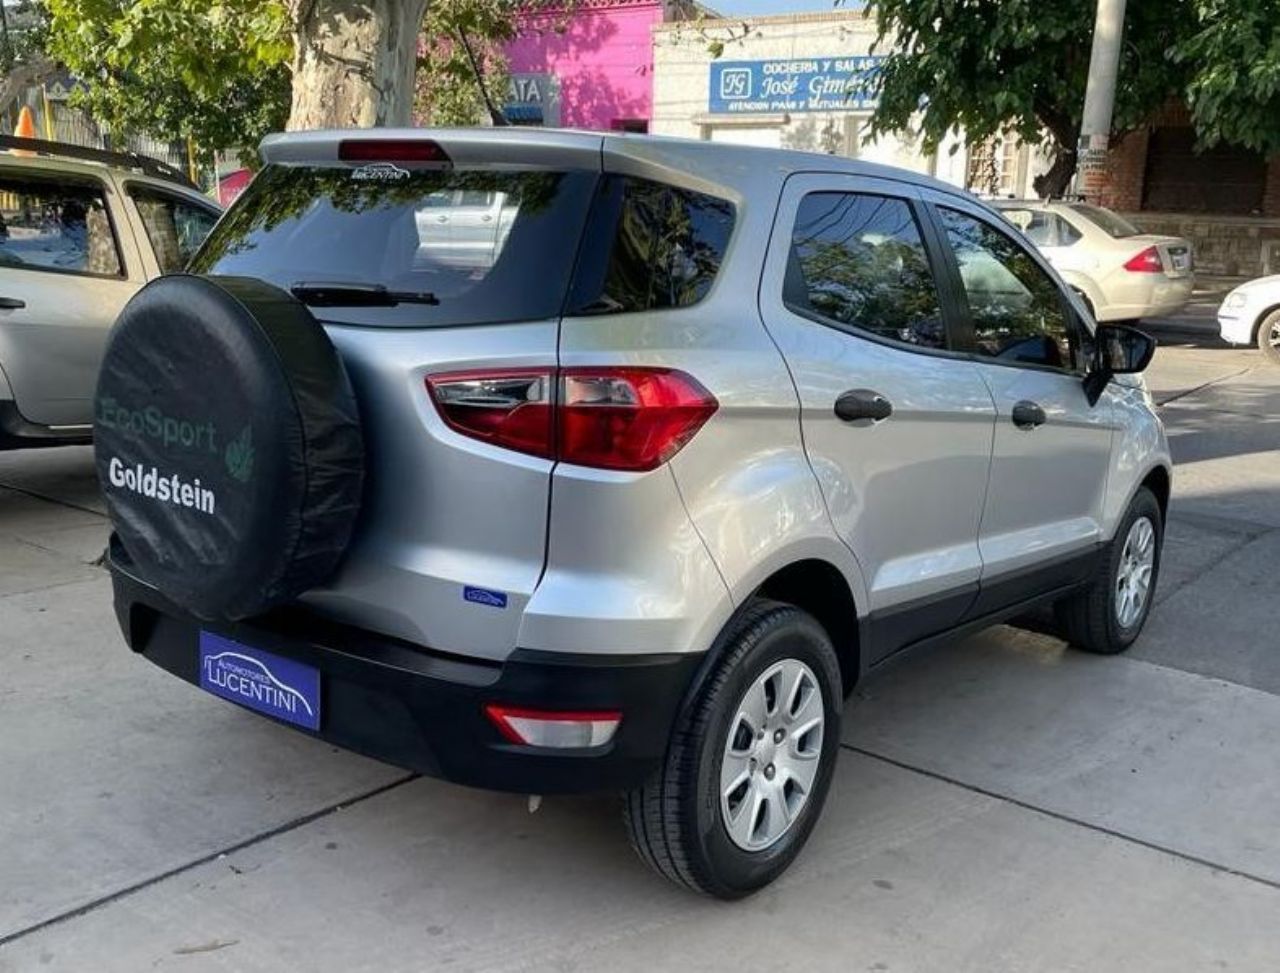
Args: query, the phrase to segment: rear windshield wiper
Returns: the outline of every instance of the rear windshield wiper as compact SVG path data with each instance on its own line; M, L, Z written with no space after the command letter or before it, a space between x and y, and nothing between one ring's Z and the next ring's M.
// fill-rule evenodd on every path
M380 284L333 283L317 282L300 282L289 288L293 296L306 305L322 307L389 307L404 303L439 305L439 300L433 293L391 290Z

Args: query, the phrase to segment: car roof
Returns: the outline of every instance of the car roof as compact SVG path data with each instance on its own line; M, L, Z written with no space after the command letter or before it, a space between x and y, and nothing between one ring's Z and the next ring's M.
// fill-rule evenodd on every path
M109 165L103 162L83 161L43 155L29 156L10 151L0 151L0 173L19 169L41 174L60 175L100 180L108 173L120 180L143 184L187 198L204 202L214 208L221 209L216 200L186 185L170 180L156 177L132 167Z
M627 160L706 176L713 181L743 189L758 181L763 171L780 177L799 172L837 173L891 180L954 195L969 196L963 189L918 172L832 155L665 136L531 127L482 127L461 129L425 128L335 130L283 133L268 136L259 147L264 163L332 162L337 158L337 145L345 140L406 141L432 140L440 143L455 161L581 165L604 167L607 160Z

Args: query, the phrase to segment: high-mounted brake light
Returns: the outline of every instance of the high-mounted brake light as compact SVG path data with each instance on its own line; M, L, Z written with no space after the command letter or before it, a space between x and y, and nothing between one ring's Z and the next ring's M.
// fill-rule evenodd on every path
M655 469L678 452L718 409L716 398L691 376L675 369L607 366L558 369L518 369L446 373L428 376L425 383L446 425L463 435L529 454L583 466L638 473Z
M1131 272L1150 273L1158 273L1163 272L1163 264L1157 247L1151 246L1138 253L1124 264L1124 269Z
M600 746L611 741L623 717L620 711L545 711L487 703L484 708L486 714L507 741L520 745L565 748L584 748Z
M450 161L449 156L439 144L432 140L346 139L339 142L338 153L340 161L363 162L395 162L446 163Z

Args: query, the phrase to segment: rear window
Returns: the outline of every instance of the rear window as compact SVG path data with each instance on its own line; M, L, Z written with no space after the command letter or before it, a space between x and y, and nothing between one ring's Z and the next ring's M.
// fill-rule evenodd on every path
M1092 222L1113 238L1124 238L1139 235L1141 231L1131 223L1117 214L1107 209L1089 204L1083 203L1074 203L1069 206L1071 211L1080 215Z
M190 265L191 272L259 277L286 289L302 284L384 285L388 290L433 294L439 304L403 304L393 307L325 307L324 319L357 324L424 326L514 322L556 317L561 313L598 174L580 171L411 170L393 179L360 179L350 168L279 166L265 168L215 228Z

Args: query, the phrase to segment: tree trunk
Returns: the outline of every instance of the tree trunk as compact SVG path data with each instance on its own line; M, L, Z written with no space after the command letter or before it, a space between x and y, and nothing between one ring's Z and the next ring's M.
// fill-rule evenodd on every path
M1033 187L1037 195L1042 198L1053 198L1063 196L1070 184L1077 166L1077 151L1074 146L1068 148L1060 143L1056 147L1056 153L1050 168L1033 180Z
M291 114L287 126L289 130L383 126L406 126L411 124L418 37L429 0L287 0L294 27L295 52L293 66Z

